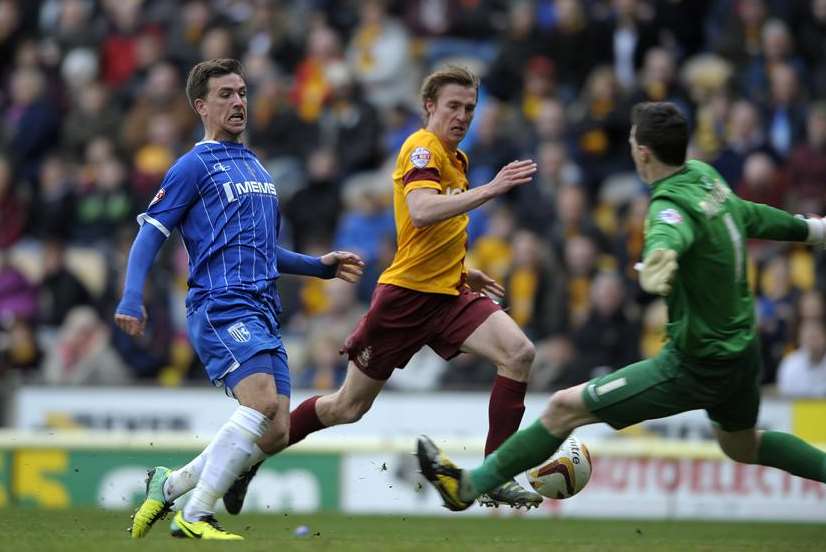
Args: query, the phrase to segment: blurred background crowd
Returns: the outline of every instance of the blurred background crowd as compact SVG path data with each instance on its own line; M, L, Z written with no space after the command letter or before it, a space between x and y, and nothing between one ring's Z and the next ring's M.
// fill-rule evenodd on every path
M337 351L367 306L378 275L393 257L394 243L390 174L403 139L422 124L418 86L426 72L448 61L463 64L483 76L476 117L462 148L469 154L471 186L483 184L511 159L534 158L540 165L535 181L471 213L468 263L496 277L508 289L504 307L538 345L531 389L545 391L576 383L657 352L664 340L665 304L640 292L632 265L640 259L648 191L634 174L627 143L630 106L641 100L669 100L680 105L692 122L691 156L712 163L740 196L800 213L826 213L826 0L387 0L342 1L186 0L0 0L0 381L57 384L204 384L204 375L188 343L183 306L187 273L187 256L177 236L167 241L152 271L145 301L150 320L145 336L131 340L111 323L138 214L145 209L171 163L203 135L184 93L185 74L198 60L235 56L245 63L250 94L247 142L275 177L286 223L284 245L313 255L335 248L358 251L369 264L360 285L285 276L278 282L285 309L281 319L295 387L330 389L341 383L347 362ZM825 255L801 245L753 242L750 272L765 357L764 383L782 394L826 396L826 340L823 293L826 289ZM447 364L426 349L390 381L402 389L487 389L496 370L466 354Z

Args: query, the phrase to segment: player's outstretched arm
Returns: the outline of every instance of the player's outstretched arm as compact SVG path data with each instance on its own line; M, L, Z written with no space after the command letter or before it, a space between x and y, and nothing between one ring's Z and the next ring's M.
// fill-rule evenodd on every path
M525 184L531 181L537 169L536 163L531 160L513 161L502 168L493 180L483 185L463 193L452 195L444 195L431 188L414 189L407 194L406 201L411 220L415 227L421 228L469 211L502 194L517 186Z
M131 336L142 335L148 318L143 304L143 291L146 278L157 253L167 237L151 224L143 224L140 229L132 245L127 266L123 295L116 309L114 320L118 327Z
M320 261L325 265L331 267L335 267L335 277L351 283L356 283L361 278L365 264L358 254L346 251L333 251L320 257Z
M357 282L363 272L364 262L357 254L346 251L334 251L318 257L301 254L279 246L277 246L277 268L280 273L318 277L325 279L340 278L350 282Z
M826 224L821 217L814 215L808 217L796 216L785 211L764 204L756 203L737 198L737 205L745 226L747 237L767 240L804 242L822 246L826 243Z

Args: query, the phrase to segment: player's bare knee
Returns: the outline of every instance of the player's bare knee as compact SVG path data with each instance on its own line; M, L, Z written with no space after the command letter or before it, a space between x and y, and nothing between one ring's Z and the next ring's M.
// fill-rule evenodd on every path
M545 428L549 428L554 435L564 435L576 428L579 415L579 412L575 405L574 397L569 389L556 391L550 398L543 411L540 417Z
M341 423L347 424L356 422L360 420L366 412L370 409L371 403L363 401L354 401L345 405L340 414Z
M522 372L526 378L529 374L535 358L536 352L534 344L527 338L520 339L520 341L514 356L514 364L518 371Z
M247 406L259 412L265 416L270 420L274 420L278 412L279 406L278 399L274 396L272 397L259 397L244 406Z
M499 373L506 376L519 381L524 381L528 379L535 356L535 348L532 342L525 337L521 337L520 339L516 340L505 349L501 358L497 364L500 366Z
M289 424L278 424L272 433L271 450L263 450L268 454L273 454L282 450L288 446L289 442Z
M288 446L289 440L289 425L287 424L273 422L269 430L257 443L263 452L269 455L279 452Z
M373 401L367 401L350 399L339 393L333 395L334 398L329 405L328 415L331 425L348 424L359 421L364 414L368 411Z

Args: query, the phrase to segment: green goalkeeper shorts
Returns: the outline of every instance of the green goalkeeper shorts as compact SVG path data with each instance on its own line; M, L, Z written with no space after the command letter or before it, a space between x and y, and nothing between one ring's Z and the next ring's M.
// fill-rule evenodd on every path
M620 429L647 420L660 418L695 409L705 409L711 419L724 431L731 432L753 428L756 424L760 401L759 377L761 370L761 358L758 341L756 339L741 356L730 359L712 361L687 358L668 343L656 357L629 365L615 372L595 378L588 382L583 391L583 398L589 410L596 416L616 429Z

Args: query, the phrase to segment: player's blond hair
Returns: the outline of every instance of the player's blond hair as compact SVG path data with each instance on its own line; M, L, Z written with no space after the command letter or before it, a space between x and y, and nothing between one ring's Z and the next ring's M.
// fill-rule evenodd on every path
M466 87L473 87L478 96L479 77L465 67L454 65L448 65L435 71L427 76L422 85L420 93L424 112L424 120L427 121L429 116L427 112L426 105L428 101L436 102L440 91L443 87L449 84L455 84Z

